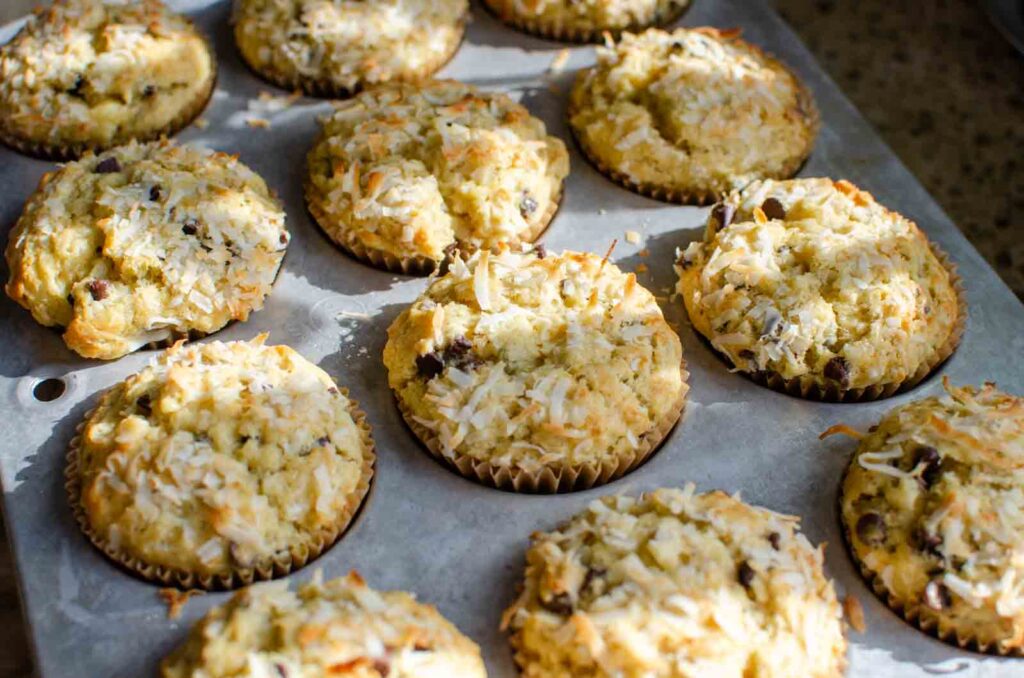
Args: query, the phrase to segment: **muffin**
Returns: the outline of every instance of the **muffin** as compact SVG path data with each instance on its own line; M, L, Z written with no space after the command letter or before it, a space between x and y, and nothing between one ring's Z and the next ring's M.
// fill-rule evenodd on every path
M88 149L99 151L134 140L144 141L173 133L190 123L204 108L215 85L216 67L211 47L187 19L166 9L159 0L116 2L109 0L56 0L51 8L37 11L11 41L0 48L0 141L28 154L59 159L76 158Z
M390 325L384 353L389 382L408 425L433 455L463 475L500 488L532 492L553 492L587 488L621 476L641 464L664 439L679 418L688 388L679 338L667 324L652 294L609 262L589 253L548 254L541 246L527 253L481 251L465 261L456 255L447 273L432 280L426 291Z
M617 37L624 31L638 31L650 26L670 23L682 15L690 5L690 0L536 0L532 1L514 0L485 0L485 4L504 22L526 32L554 39L581 42L601 41L605 32Z
M994 385L953 387L944 379L945 395L915 401L891 410L861 439L843 480L840 502L841 519L850 552L868 583L886 604L913 624L947 642L994 654L1024 655L1024 607L1021 603L1020 582L1024 577L1024 443L1024 398L1000 392Z
M310 95L333 97L347 96L368 85L394 80L411 81L426 77L439 69L452 57L459 47L468 15L468 0L379 0L372 2L357 0L235 0L233 21L235 40L243 59L259 76L285 89L300 89Z
M69 348L88 358L115 359L146 345L214 332L232 320L245 320L251 311L260 309L281 265L289 239L284 212L261 178L232 156L161 141L143 145L133 143L96 156L90 154L44 176L9 236L6 255L10 273L6 294L30 311L39 324L64 328L64 339Z
M68 496L80 525L92 541L112 559L145 578L182 587L224 588L281 575L310 561L335 542L351 521L368 489L375 457L370 431L363 414L327 374L286 346L265 346L263 334L254 341L171 347L156 362L108 390L86 417L70 447L66 476Z
M694 328L739 371L770 387L807 398L851 401L884 397L917 384L953 352L962 333L966 310L959 281L948 262L913 222L877 203L871 195L847 182L824 179L756 182L712 208L703 240L690 243L677 259L678 288Z
M814 548L798 530L798 519L749 505L720 491L696 495L692 484L683 489L660 489L639 498L607 497L597 500L553 532L534 534L528 553L523 592L504 615L502 627L511 631L511 643L523 678L615 678L623 676L713 676L717 678L840 678L845 664L845 641L840 609L832 583L823 574L823 548Z
M738 38L739 32L702 28L665 31L651 28L637 35L624 34L619 42L598 49L597 64L579 73L569 100L569 122L581 149L599 171L627 188L655 198L675 202L705 204L756 179L789 177L796 173L810 153L818 128L818 114L809 90L785 66Z
M398 84L376 87L339 106L333 115L322 120L322 134L308 155L307 206L326 233L349 253L380 268L407 273L426 273L436 267L452 244L464 250L534 241L555 215L569 166L567 150L561 140L546 134L544 123L504 94L487 92L453 81L432 81L421 86Z
M239 592L224 605L215 607L192 629L185 643L164 660L161 666L161 678L227 678L244 675L276 677L349 676L353 678L425 678L429 676L452 678L485 678L486 673L478 646L432 607L418 602L406 592L378 592L368 587L356 572L322 584L319 577L291 592L285 582L258 585Z

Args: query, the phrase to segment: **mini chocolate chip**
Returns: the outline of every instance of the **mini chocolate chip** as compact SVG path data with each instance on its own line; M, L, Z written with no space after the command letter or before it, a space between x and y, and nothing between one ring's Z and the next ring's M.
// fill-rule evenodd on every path
M150 84L145 86L142 93L144 97L148 98L153 96L156 92L156 87Z
M937 579L932 579L925 587L923 595L923 601L926 606L936 611L941 611L951 606L952 602L951 594L945 584Z
M779 532L773 532L769 534L767 538L771 545L773 549L777 551L780 550L781 536Z
M943 539L940 535L928 531L925 527L920 527L914 532L913 537L919 550L925 553L938 557L943 557L940 548L943 543Z
M708 226L714 225L713 231L716 232L728 226L732 221L735 214L735 206L728 203L716 203L712 208L710 214L711 222Z
M849 384L849 374L847 361L842 356L835 356L827 362L824 368L824 376L837 382L844 387Z
M462 335L459 335L452 341L446 349L446 357L452 358L461 356L467 353L472 349L472 345L466 337Z
M82 75L78 75L76 79L74 84L71 89L67 90L67 93L73 96L80 97L82 96L82 92L84 88L86 83L85 79Z
M120 172L122 168L117 158L113 156L109 156L98 162L93 171L100 174Z
M147 416L151 414L152 410L151 402L151 398L149 394L142 394L136 401L136 408L143 414Z
M547 252L546 247L542 244L538 244L533 248L533 252L537 257L539 259L543 259L547 256Z
M762 203L761 208L762 211L768 219L774 219L781 220L785 219L786 211L784 207L780 201L773 197L769 197Z
M373 660L373 667L379 674L382 678L386 678L390 674L391 666L390 661L386 658L378 658Z
M286 233L281 233L279 237L279 240L280 244L287 244L288 242L288 237Z
M152 186L149 192L149 197L150 201L157 201L161 198L162 192L161 186L157 184Z
M932 487L941 477L941 457L936 448L922 445L918 447L915 454L914 463L915 468L923 464L924 466L920 475L920 481L926 489Z
M329 436L323 436L318 438L316 442L317 442L317 446L322 447L327 446L330 441Z
M523 196L519 204L519 209L522 216L525 220L537 210L538 204L536 200L532 197L528 191L524 191Z
M573 612L573 606L571 596L567 593L563 592L552 596L550 600L546 601L541 598L541 605L546 609L556 614L564 616L570 616Z
M750 588L756 574L752 567L745 561L737 567L737 578L740 584L745 588Z
M109 289L110 285L108 281L100 279L89 281L88 288L93 300L100 301L107 297L109 293Z
M340 392L338 388L334 386L331 386L328 390L329 394L336 395L340 393Z
M855 528L858 538L866 544L873 545L883 544L886 539L887 531L885 520L878 513L870 512L861 516L858 520Z
M191 218L185 220L182 228L182 232L187 235L191 236L196 234L198 230L198 220Z
M423 355L417 356L415 363L419 374L427 379L432 379L442 373L444 369L444 362L440 354L436 351L431 352Z
M66 298L68 304L73 306L74 304L74 298L73 294L69 293Z
M279 663L276 663L273 665L278 678L289 678L288 672L285 666Z

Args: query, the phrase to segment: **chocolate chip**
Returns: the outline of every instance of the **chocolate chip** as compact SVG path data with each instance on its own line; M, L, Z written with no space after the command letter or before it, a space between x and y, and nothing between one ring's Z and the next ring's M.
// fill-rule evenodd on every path
M323 436L318 438L316 442L318 447L323 447L329 444L330 440L328 436Z
M777 551L780 550L781 539L781 535L777 532L771 532L767 538L773 549Z
M519 204L519 209L523 218L526 219L537 210L538 204L536 200L532 197L528 191L524 191L523 196Z
M108 281L100 279L89 281L88 288L93 300L100 301L107 297L109 293L109 289L110 285Z
M539 259L543 259L547 256L547 252L546 247L542 244L538 244L533 248L533 252L537 257Z
M745 560L737 567L737 579L742 586L749 589L753 582L756 573L750 565Z
M943 543L943 538L939 535L929 531L923 527L919 527L912 535L918 549L923 552L938 557L942 558L942 553L940 549Z
M336 395L340 393L339 389L334 386L330 386L332 387L328 388L328 392L333 395Z
M844 387L848 385L849 379L848 363L842 356L835 356L827 362L824 368L824 376L837 382Z
M926 606L936 611L941 611L951 606L952 600L950 592L946 585L937 579L932 579L925 587L922 599Z
M716 232L728 226L732 221L735 214L735 206L728 203L717 203L711 208L710 217L709 230Z
M86 83L85 79L82 75L78 75L72 88L66 91L68 94L77 97L82 97L84 88Z
M150 201L157 201L161 198L162 192L161 186L157 184L151 187L149 193L149 197Z
M196 234L198 230L198 220L191 218L185 220L182 228L182 232L187 235L191 236Z
M74 304L74 295L69 293L66 298L68 304L73 306Z
M774 219L781 220L785 219L786 211L784 207L780 201L773 197L769 197L762 203L761 208L762 211L768 219Z
M149 394L144 394L136 400L136 408L144 415L148 416L152 413L151 398Z
M113 156L110 156L98 162L93 171L100 174L120 172L122 168L117 158Z
M378 658L373 660L373 667L379 674L382 678L386 678L390 674L391 666L390 661L386 658Z
M415 363L419 374L427 379L432 379L442 373L444 369L444 362L442 357L437 351L433 351L423 355L417 356Z
M287 244L288 242L288 237L286 233L281 233L279 237L279 243L282 244Z
M148 98L153 96L156 92L156 87L153 85L146 85L144 88L142 93L144 97Z
M914 460L914 468L923 465L923 468L919 477L920 481L926 489L932 487L940 479L942 474L941 467L941 457L936 448L929 446L922 445L917 448Z
M553 596L547 601L541 599L541 605L546 609L556 614L564 616L570 616L573 612L573 606L571 596L567 593L562 592Z
M858 520L855 527L856 533L859 539L866 544L871 545L878 545L884 543L887 533L886 523L882 517L878 513L870 512L861 516Z

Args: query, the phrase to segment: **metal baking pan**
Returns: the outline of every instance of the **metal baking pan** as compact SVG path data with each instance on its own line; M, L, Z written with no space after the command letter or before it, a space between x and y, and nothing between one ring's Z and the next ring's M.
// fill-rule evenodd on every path
M530 532L552 527L597 497L695 481L699 488L741 491L745 500L803 517L803 530L813 542L827 542L827 569L842 594L853 593L865 606L867 632L849 634L849 676L1020 676L1024 660L1002 659L959 651L913 629L879 603L865 586L843 550L835 508L839 476L853 448L843 439L818 442L817 434L838 421L865 428L892 406L941 391L938 375L904 395L878 403L837 405L803 401L762 388L727 370L688 325L680 302L668 299L674 249L699 236L706 209L662 204L619 188L593 170L572 146L572 169L561 211L543 238L547 247L605 251L613 238L620 238L612 258L626 270L649 266L639 279L662 297L667 319L678 324L691 374L692 391L685 419L650 462L618 482L589 491L557 496L518 495L490 489L461 478L431 460L407 431L393 403L380 357L388 324L425 287L425 280L382 273L346 257L324 237L306 214L301 195L305 153L329 104L304 98L282 111L266 113L256 101L260 92L272 89L245 70L232 44L226 2L184 5L215 42L220 65L219 86L205 115L209 128L185 130L180 139L232 152L264 176L285 202L293 238L284 269L263 311L214 335L218 339L248 339L265 330L273 343L288 343L352 390L373 424L379 453L375 487L357 521L335 547L289 579L306 580L318 568L331 578L357 568L375 587L407 589L432 603L481 645L492 677L516 675L506 640L498 630L500 613L514 596ZM145 351L108 363L81 360L65 348L58 334L41 327L5 296L0 301L0 464L6 514L39 673L48 678L71 675L125 677L153 675L160 658L181 641L192 622L229 594L210 594L191 599L180 619L171 622L155 588L112 565L79 531L66 503L62 475L65 451L76 425L101 391L139 369L155 355ZM1024 393L1024 313L1019 302L819 68L803 45L766 4L742 0L697 0L682 24L742 27L745 37L777 54L805 79L817 97L824 123L818 144L802 175L847 178L916 221L959 264L972 311L962 347L940 371L958 384L995 380L1006 390ZM591 47L574 47L564 71L551 75L547 69L564 45L516 33L475 5L465 43L441 75L510 92L546 121L550 131L569 141L564 105L573 72L593 59ZM0 221L9 229L40 176L53 165L0 149ZM62 379L67 389L58 399L41 403L32 396L37 383L48 378ZM249 115L270 119L271 129L252 129L244 122ZM633 245L622 239L625 229L642 232L645 242ZM6 41L15 31L10 25L0 35Z

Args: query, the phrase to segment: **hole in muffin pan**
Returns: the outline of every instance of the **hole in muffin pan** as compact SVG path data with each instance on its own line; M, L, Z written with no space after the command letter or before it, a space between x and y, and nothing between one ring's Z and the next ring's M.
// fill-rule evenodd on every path
M47 378L37 381L32 388L32 395L35 400L41 402L51 402L56 400L63 396L67 389L66 382L61 378Z

